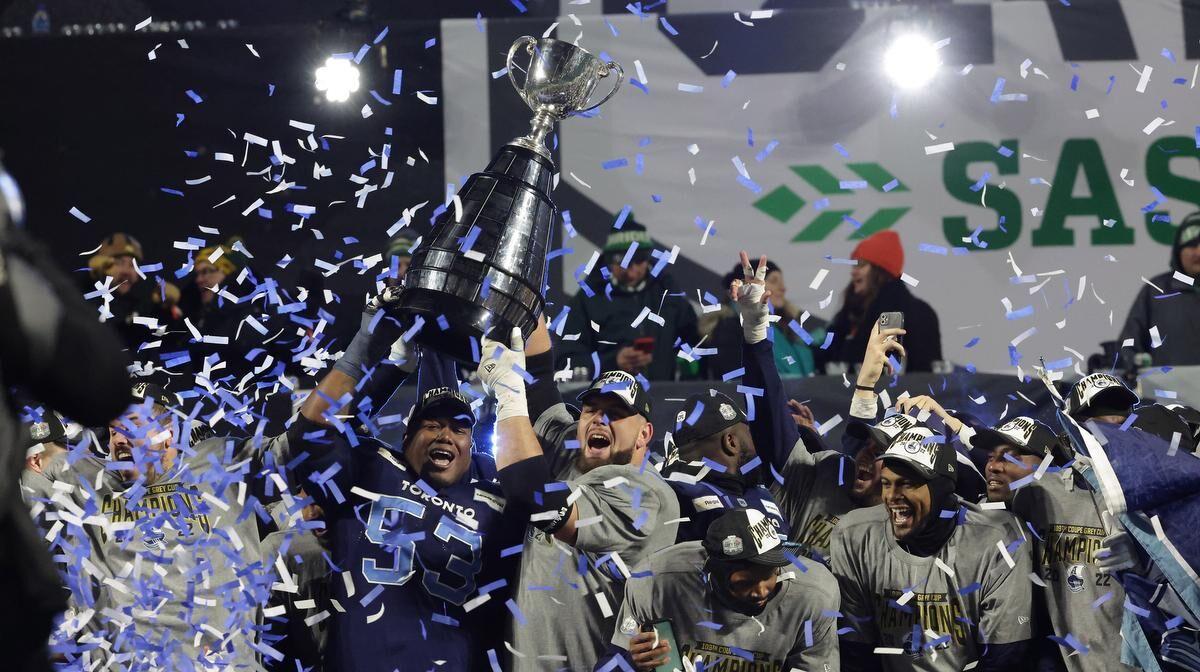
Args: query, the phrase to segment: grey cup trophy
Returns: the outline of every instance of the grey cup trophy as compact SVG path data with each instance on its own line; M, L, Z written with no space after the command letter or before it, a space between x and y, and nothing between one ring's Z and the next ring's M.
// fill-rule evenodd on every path
M549 197L554 167L543 141L556 122L578 112L594 109L614 95L624 79L620 64L603 61L579 47L563 41L525 36L515 41L508 53L509 78L534 113L530 133L503 145L483 172L473 174L458 192L462 207L448 206L414 253L396 310L410 319L424 321L415 338L422 344L464 362L478 361L480 336L490 333L505 343L512 328L517 326L528 338L544 308L543 290L551 232L558 209ZM613 89L599 102L589 106L589 100L600 80L616 73ZM517 84L514 59L522 49L530 58L523 84Z

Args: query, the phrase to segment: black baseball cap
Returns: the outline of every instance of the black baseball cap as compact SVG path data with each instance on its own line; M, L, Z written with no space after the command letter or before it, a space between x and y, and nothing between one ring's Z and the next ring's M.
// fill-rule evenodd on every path
M1058 443L1057 435L1047 425L1027 416L1017 416L994 428L979 430L972 442L972 447L990 451L1001 445L1010 445L1019 452L1040 457L1052 451Z
M44 443L66 443L67 438L65 428L59 417L54 412L46 412L40 420L26 424L27 441L26 446L26 456L37 454Z
M133 385L131 391L135 404L139 404L143 403L147 400L151 400L154 404L162 406L166 408L175 408L179 403L178 398L174 394L169 392L164 388L156 384L147 382L138 382Z
M883 455L879 458L884 464L893 463L902 463L912 468L928 480L941 475L952 480L957 480L957 452L949 441L925 427L916 427L900 434L891 443Z
M418 421L427 418L451 418L470 426L474 426L476 419L469 400L464 394L451 387L444 386L430 389L423 393L415 406L408 423L408 429L415 427Z
M759 511L752 509L735 509L724 514L709 525L703 545L710 558L723 562L744 561L761 565L777 567L785 566L790 563L783 551L783 541L779 536L774 524Z
M677 414L673 437L676 446L685 446L703 438L711 436L737 424L747 422L746 415L731 397L710 389L708 394L695 394L686 399L682 408Z
M585 403L596 395L605 394L610 394L624 403L632 412L643 415L648 421L651 416L651 401L650 396L634 376L624 371L615 370L605 372L595 379L589 387L577 396L578 401Z
M1159 437L1168 442L1172 442L1174 434L1180 434L1180 441L1179 448L1192 453L1195 449L1195 439L1192 433L1192 428L1187 421L1176 412L1165 406L1158 404L1149 404L1133 409L1136 417L1133 421L1132 426Z
M1181 404L1167 404L1166 407L1180 417L1189 427L1195 439L1200 440L1200 411L1194 408Z
M873 426L856 419L847 426L846 433L862 442L872 437L881 447L886 448L896 438L905 431L924 426L919 420L912 416L897 412L891 412L881 421Z
M1117 377L1106 373L1092 373L1078 381L1072 388L1065 400L1065 410L1070 416L1093 415L1084 411L1102 408L1126 412L1139 403L1140 398Z

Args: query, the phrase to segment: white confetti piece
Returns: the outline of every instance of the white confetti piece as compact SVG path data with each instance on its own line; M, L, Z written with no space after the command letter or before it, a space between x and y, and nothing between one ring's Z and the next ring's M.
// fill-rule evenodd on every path
M1011 568L1015 568L1015 562L1011 556L1005 544L1001 540L997 540L996 545L1007 565Z
M907 284L913 287L917 287L919 283L917 279L910 275L906 273L902 273L901 280Z
M148 17L136 24L134 30L138 31L142 30L150 25L152 21L152 17Z
M70 214L82 222L87 223L91 221L90 217L75 207L73 207L69 210L69 214Z
M1169 126L1173 124L1173 121L1168 122L1161 117L1157 117L1149 123L1142 131L1144 134L1149 135L1161 126Z
M1088 120L1093 119L1100 117L1100 113L1098 109L1094 108L1085 111L1085 116Z
M829 273L828 269L821 268L817 273L813 280L810 283L809 288L815 290L819 289L824 280Z
M256 50L253 44L247 43L245 45L250 52L257 58L261 58L259 54Z
M925 153L927 156L947 152L954 150L955 146L953 142L949 142L926 146L925 149Z
M1158 328L1156 325L1149 328L1149 333L1151 340L1151 348L1156 349L1162 345L1164 341L1161 336Z
M1173 279L1189 286L1194 286L1195 281L1193 277L1185 274L1179 271L1174 271L1173 275Z
M1153 71L1153 67L1147 64L1139 74L1139 80L1134 90L1139 93L1144 93L1149 82ZM1132 65L1134 64L1129 64L1132 69L1136 72L1138 72L1137 68Z

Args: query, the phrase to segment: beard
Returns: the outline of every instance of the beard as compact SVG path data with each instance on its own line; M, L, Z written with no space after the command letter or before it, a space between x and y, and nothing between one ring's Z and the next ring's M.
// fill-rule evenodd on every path
M603 458L588 458L586 454L586 450L580 450L575 459L575 467L582 475L598 467L611 465L620 466L632 464L633 452L632 447L626 450L617 450L614 448L610 448L608 456Z

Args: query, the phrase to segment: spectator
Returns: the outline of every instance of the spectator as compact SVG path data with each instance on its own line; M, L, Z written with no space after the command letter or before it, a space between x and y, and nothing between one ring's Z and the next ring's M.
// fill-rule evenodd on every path
M333 570L324 556L333 552L322 508L300 488L296 499L285 494L283 501L276 505L276 514L285 519L279 525L281 529L266 536L262 543L264 564L271 564L279 555L289 574L280 578L286 589L272 592L264 613L270 620L276 613L280 614L280 622L271 624L271 629L283 637L274 646L285 658L275 667L287 671L304 668L310 672L323 672L331 609L332 589L330 583Z
M191 282L183 289L180 306L184 315L203 335L227 337L232 341L238 325L248 312L217 293L226 286L227 278L231 283L246 261L244 257L226 244L201 249L194 258Z
M844 627L841 652L842 670L962 670L978 662L977 670L1013 669L1025 662L1031 636L1032 589L1028 577L1032 557L1015 520L1006 512L984 510L955 496L957 454L950 442L922 427L898 435L881 458L883 505L849 512L835 528L831 545L832 569L841 586ZM901 655L877 655L875 647L898 650Z
M384 281L388 286L402 285L412 258L413 240L403 236L399 236L390 240L384 256L384 261L387 265L384 274Z
M612 641L614 653L631 661L638 672L652 671L668 663L673 654L706 670L739 669L786 670L839 670L836 616L839 606L838 586L832 574L818 563L802 564L800 568L784 571L791 563L773 525L756 510L730 510L712 523L704 540L679 544L657 552L632 571ZM653 628L665 618L670 621L678 651ZM720 624L719 630L706 620Z
M618 370L633 374L642 374L649 380L674 380L677 376L676 353L681 342L696 345L696 312L685 294L675 289L669 276L652 264L652 252L657 246L643 227L630 218L621 229L610 234L603 248L600 267L589 276L570 303L564 333L579 336L575 341L563 341L559 355L561 368L569 358L571 367L588 367L593 377L600 374L594 368L593 352L598 356L600 371ZM654 315L643 315L645 309Z
M801 324L801 310L786 301L786 289L782 269L768 260L765 282L773 312L781 318L771 326L770 337L774 345L774 357L779 374L785 379L812 375L816 369L810 344L823 342L825 335L825 320L810 316ZM728 290L734 280L745 281L742 265L738 264L723 278L723 288L728 299L718 311L706 313L700 317L698 326L704 348L717 348L717 353L701 360L708 372L708 377L717 378L741 366L741 317L738 305Z
M1185 218L1178 227L1172 247L1169 270L1152 278L1150 282L1153 286L1143 286L1132 304L1119 338L1123 358L1130 366L1134 356L1141 353L1149 353L1154 366L1200 365L1200 314L1200 266L1200 211ZM1149 330L1157 328L1158 343ZM1191 278L1190 283L1177 276Z
M88 264L93 280L103 281L105 277L111 277L113 290L109 308L114 323L123 340L130 349L136 349L145 339L148 327L134 322L135 317L158 319L160 326L169 327L180 318L181 312L177 304L180 300L180 290L173 284L160 280L143 281L136 264L144 261L143 250L138 240L123 232L117 232L104 239L98 251L89 259Z
M851 280L843 292L842 306L835 315L829 327L834 336L829 349L816 351L820 366L830 362L853 363L862 361L872 327L883 312L904 312L905 350L904 371L909 372L932 372L934 362L942 360L942 354L938 316L929 304L915 297L901 279L904 263L904 253L899 234L886 229L861 241L850 256L859 262L851 271Z

